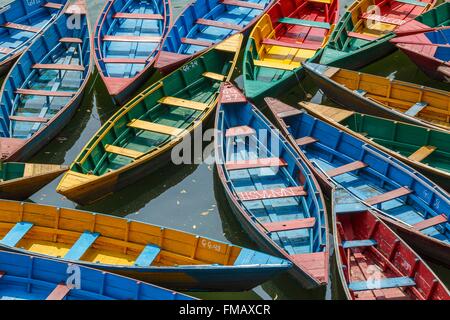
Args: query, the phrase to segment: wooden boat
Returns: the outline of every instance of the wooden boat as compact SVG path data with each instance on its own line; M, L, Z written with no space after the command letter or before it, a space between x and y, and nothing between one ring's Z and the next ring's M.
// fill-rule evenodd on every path
M70 120L81 102L84 90L92 71L88 23L87 23L85 6L82 2L71 6L39 37L32 44L18 60L6 78L1 90L0 135L1 155L0 160L13 161L26 161L57 135L60 131ZM74 13L78 14L76 19L72 18Z
M187 61L192 59L203 53L214 45L228 38L233 34L245 32L248 28L252 27L274 2L274 0L213 0L209 1L205 0L192 0L184 9L172 25L163 42L162 50L158 54L155 66L159 71L165 74L177 68Z
M422 32L433 31L433 29L437 27L448 26L450 25L450 3L447 1L434 8L418 16L414 19L409 21L398 27L394 31L397 36L404 36L410 34Z
M24 51L36 37L40 36L41 32L51 25L64 9L69 1L65 0L52 0L51 2L44 0L35 0L31 1L25 0L15 0L8 3L0 8L0 23L2 27L0 30L0 76L8 72L14 62Z
M450 96L449 92L419 85L354 71L305 62L304 68L314 81L328 97L345 108L371 115L385 117L390 119L423 126L432 129L450 129Z
M425 175L433 181L437 183L446 190L450 192L450 133L444 131L429 129L423 127L378 117L371 116L355 112L322 105L305 102L301 102L300 106L306 110L313 116L329 123L340 130L356 136L365 143L370 144L403 162Z
M161 80L155 83L118 111L97 133L88 143L72 165L69 172L65 174L56 191L74 201L83 204L91 203L105 197L156 170L171 161L171 150L209 118L216 106L221 81L230 79L235 66L242 40L242 35L235 35Z
M15 163L11 162L5 163L0 163L0 199L21 200L25 200L56 178L68 169L67 167L58 165L22 163Z
M372 212L367 209L362 210L356 202L357 200L343 189L338 188L335 192L334 225L334 239L338 271L346 295L349 300L450 300L450 293L442 282L422 259L397 235Z
M223 86L216 119L216 127L219 133L215 140L217 153L220 160L217 165L218 175L226 191L226 197L237 219L246 231L259 245L267 251L291 261L294 266L291 273L302 285L310 288L328 284L329 256L329 246L327 217L325 203L318 185L308 167L298 159L293 149L284 138L280 137L268 120L251 104L246 99L238 89L228 83Z
M0 200L0 247L6 250L46 257L61 261L71 261L82 265L139 279L154 284L181 290L201 290L228 291L249 290L268 280L272 277L293 267L288 261L259 252L177 230L162 227L115 217L70 209L59 208L30 203L24 203Z
M330 181L337 185L340 185L367 205L373 208L382 219L420 253L441 262L446 266L450 266L450 225L449 221L450 209L450 201L449 194L412 168L371 145L366 143L357 137L349 134L303 111L297 110L274 99L265 99L285 135L296 148L301 157L308 160L310 165L324 190L331 192Z
M133 93L147 81L152 71L152 67L156 56L161 47L162 41L170 25L172 17L172 9L169 0L158 1L118 0L108 0L105 5L97 21L93 38L94 58L101 77L109 93L117 104L122 104L128 100Z
M427 75L432 78L443 81L450 82L450 26L437 28L433 31L398 37L390 40L404 53Z
M243 65L243 76L244 92L246 96L254 101L258 101L263 98L265 93L269 91L272 95L284 88L291 86L303 75L301 66L301 62L307 60L318 61L318 50L324 47L333 28L338 19L339 13L339 0L278 0L258 22L249 37L244 54Z
M350 69L357 69L369 64L395 51L395 47L388 41L396 35L392 32L399 26L434 7L436 0L425 0L421 1L415 0L356 0L347 10L339 21L330 37L328 44L323 51L320 63Z
M195 300L192 297L128 278L82 266L57 261L4 251L0 251L0 300ZM74 275L78 275L79 279L75 279Z

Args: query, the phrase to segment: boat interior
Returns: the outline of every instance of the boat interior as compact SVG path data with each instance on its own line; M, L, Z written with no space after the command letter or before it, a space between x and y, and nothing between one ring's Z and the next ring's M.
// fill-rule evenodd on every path
M6 81L3 95L2 108L9 114L9 118L1 119L0 136L22 139L28 139L38 131L67 105L77 94L90 71L89 33L86 18L82 15L80 28L68 28L69 14L64 14L46 32L49 36L39 37L20 59L21 63L17 64Z
M336 227L340 259L342 271L352 297L357 300L420 300L435 299L446 295L445 290L441 284L435 283L436 278L412 250L408 247L385 225L368 210L347 212L343 211L336 211ZM351 196L343 190L338 190L337 195L340 201Z
M60 11L64 6L67 1L57 0L52 2L52 5L45 1L35 1L32 3L28 3L25 6L23 1L16 1L11 5L14 5L14 10L8 10L8 6L4 6L1 14L0 15L0 21L9 22L0 28L0 61L22 47L23 44L36 36Z
M187 55L191 55L203 50L220 41L242 30L258 16L262 13L269 4L269 0L242 1L234 0L199 0L192 3L175 22L175 27L171 29L167 38L164 44L164 50L175 53Z
M450 243L450 225L449 221L450 203L444 194L427 179L403 164L373 147L350 135L302 111L301 114L284 118L284 122L289 126L289 131L293 138L309 160L325 174L354 195L368 204L382 211L388 216L409 226L424 234L443 242Z
M266 82L275 82L291 74L293 70L300 67L302 62L315 56L316 52L326 43L327 38L333 27L337 14L336 9L337 1L330 0L320 1L309 0L293 1L278 1L261 19L252 31L247 49L248 57L246 61L246 79Z
M137 0L116 0L102 13L94 39L96 48L100 48L96 53L102 73L107 77L124 78L133 78L144 69L147 65L156 55L160 46L162 39L170 24L171 14L169 1Z
M334 49L347 52L351 52L357 50L361 47L391 32L406 21L415 18L435 4L435 0L429 0L419 1L415 0L358 0L347 9L348 13L343 16L336 28L337 32L330 41L331 45Z

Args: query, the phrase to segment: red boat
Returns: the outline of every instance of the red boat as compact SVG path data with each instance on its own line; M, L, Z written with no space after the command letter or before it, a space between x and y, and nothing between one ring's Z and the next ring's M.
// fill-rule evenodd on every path
M395 38L390 41L398 47L401 50L426 74L432 78L448 82L450 81L450 45L449 41L450 37L450 27L439 27L441 28L436 28L432 31L419 33Z
M343 287L348 299L353 300L450 300L450 292L422 259L402 240L372 212L363 207L350 195L342 189L337 188L334 194L335 199L334 214L334 229L337 265Z

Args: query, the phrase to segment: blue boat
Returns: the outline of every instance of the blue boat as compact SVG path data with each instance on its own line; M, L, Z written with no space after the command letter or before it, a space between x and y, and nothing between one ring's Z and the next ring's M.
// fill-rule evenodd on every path
M0 8L0 24L2 28L0 28L0 75L5 74L14 62L40 33L51 24L52 24L64 9L68 2L67 0L53 0L49 2L45 0L37 0L33 1L25 0L15 0L5 5Z
M173 70L189 60L205 52L207 49L220 42L239 32L244 32L255 24L258 20L273 4L275 0L252 0L248 1L240 0L192 0L185 8L175 21L164 40L162 48L158 55L154 66L161 72L165 74Z
M91 54L89 36L89 28L86 16L86 7L84 3L80 2L75 5L71 5L41 36L37 38L18 60L7 76L1 90L0 121L0 135L1 155L0 159L10 161L26 161L57 135L60 131L70 120L82 101L84 90L92 72Z
M90 268L62 262L4 251L0 251L0 300L195 300L192 297L146 283Z
M97 21L93 38L94 57L97 67L109 93L116 104L123 104L147 81L153 69L152 68L155 58L161 47L162 40L168 31L172 20L172 12L170 0L155 1L147 0L108 0L105 5Z
M340 130L330 124L272 98L266 98L266 102L286 136L295 147L302 158L307 159L325 190L331 190L329 181L342 187L370 207L401 236L421 253L450 266L450 226L449 222L450 208L450 195L417 171L382 151L354 136Z
M327 215L323 197L317 182L307 165L297 156L295 151L262 114L251 104L246 99L240 91L228 82L222 86L216 120L216 127L219 133L216 139L217 168L219 177L225 189L227 199L235 215L248 234L263 248L267 251L291 261L294 265L291 274L307 288L328 284L329 256L329 245Z

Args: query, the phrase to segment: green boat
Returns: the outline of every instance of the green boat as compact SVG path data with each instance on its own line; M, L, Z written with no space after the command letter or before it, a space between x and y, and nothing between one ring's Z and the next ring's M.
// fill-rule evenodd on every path
M381 2L374 0L356 0L348 9L339 21L330 37L328 44L322 51L320 63L333 66L350 69L359 69L383 57L396 50L395 46L388 41L395 36L394 30L402 25L434 7L436 0L425 0L421 1L411 0L390 0Z
M403 36L419 32L423 32L432 31L434 28L446 26L450 26L450 2L445 2L440 5L430 10L410 21L397 28L395 32L397 36Z
M238 34L231 37L152 85L122 108L108 120L84 148L58 186L57 191L77 203L88 204L103 198L153 172L171 161L171 150L190 136L192 132L206 122L216 107L221 83L230 79L235 67L243 36Z
M376 147L405 163L427 176L449 192L450 188L450 132L424 128L420 126L368 115L327 106L310 103L302 102L299 105L315 117L327 122L345 132L355 135L363 141Z

